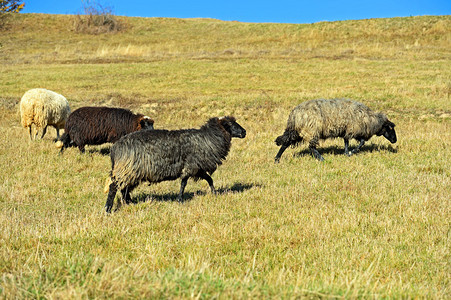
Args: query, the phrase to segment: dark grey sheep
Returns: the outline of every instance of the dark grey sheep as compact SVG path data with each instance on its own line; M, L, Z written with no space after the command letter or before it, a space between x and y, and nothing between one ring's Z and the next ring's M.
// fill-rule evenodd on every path
M308 143L313 156L319 160L325 160L316 148L320 139L334 138L339 137L344 138L345 150L345 154L350 155L357 153L367 140L368 140L374 135L383 136L393 143L397 141L396 133L394 129L395 125L382 113L375 113L366 106L361 103L346 99L335 99L329 100L320 99L303 102L293 109L289 116L284 134L278 137L274 142L281 147L275 158L275 162L279 162L281 156L288 146L295 146L303 142ZM348 149L350 139L355 139L361 143L353 150L350 153Z
M139 183L146 181L153 183L181 178L181 185L177 200L182 201L183 193L189 178L204 179L208 182L212 192L215 193L213 181L210 176L225 159L230 149L232 137L244 138L247 132L236 121L234 117L229 116L221 118L212 118L199 129L165 130L150 130L134 132L122 138L112 146L111 153L112 170L110 176L109 192L105 207L107 212L111 212L117 190L121 190L122 198L128 204L131 200L130 193Z

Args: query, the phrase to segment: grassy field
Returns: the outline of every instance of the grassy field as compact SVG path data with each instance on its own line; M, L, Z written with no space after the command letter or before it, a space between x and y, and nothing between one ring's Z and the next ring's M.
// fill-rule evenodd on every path
M0 35L0 297L4 299L31 298L302 298L450 298L451 90L451 16L433 16L303 24L255 24L202 19L121 18L127 29L115 34L90 35L73 32L73 16L29 14L13 15ZM85 105L122 106L155 118L155 128L175 129L201 126L211 116L234 115L247 132L247 138L234 140L226 161L212 176L219 194L211 195L206 181L188 181L183 205L174 201L181 180L151 185L143 184L131 194L138 204L125 206L111 215L105 215L103 186L110 170L109 145L88 147L85 155L72 148L60 156L52 140L56 135L52 127L43 140L31 142L19 122L18 103L26 89L45 87L67 96L72 110ZM342 140L328 140L319 145L326 162L315 161L304 146L286 151L278 165L273 160L278 150L273 140L282 133L290 110L304 100L336 97L352 98L388 115L395 124L399 142L393 145L381 137L373 137L356 156L344 157Z

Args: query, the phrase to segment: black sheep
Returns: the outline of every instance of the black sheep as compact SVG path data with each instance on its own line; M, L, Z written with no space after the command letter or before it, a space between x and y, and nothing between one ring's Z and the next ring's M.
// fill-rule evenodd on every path
M154 121L150 118L141 114L133 114L130 110L121 108L99 107L81 107L70 114L65 125L65 131L60 140L58 147L61 147L60 154L67 148L72 146L79 148L81 152L85 152L85 145L98 145L109 142L114 143L122 137L129 133L143 129L153 129L153 125Z
M117 190L121 190L122 197L127 204L131 201L130 192L141 182L146 181L153 183L181 178L181 185L177 200L182 201L184 190L189 178L204 179L209 183L212 193L216 192L210 176L225 159L230 149L232 137L244 138L247 131L237 123L234 117L229 116L221 118L212 118L204 125L200 129L164 130L141 131L132 133L120 139L111 149L111 158L112 166L108 197L106 203L106 212L111 212Z

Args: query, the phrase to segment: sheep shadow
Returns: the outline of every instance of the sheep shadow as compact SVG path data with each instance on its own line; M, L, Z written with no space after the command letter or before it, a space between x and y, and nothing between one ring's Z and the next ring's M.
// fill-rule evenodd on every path
M397 153L398 151L398 149L397 148L393 148L392 145L383 145L375 144L371 144L369 145L365 145L361 148L360 152L371 152L369 153L376 152L387 151L391 153Z
M149 193L142 193L138 194L131 199L131 204L137 204L143 202L147 202L151 201L162 202L177 201L176 199L178 195L175 191L170 193L159 194ZM219 195L231 193L241 193L254 187L260 187L261 185L257 184L253 184L241 183L237 182L230 187L221 187L216 189L216 195ZM182 203L191 201L195 195L200 196L204 196L209 193L209 189L207 186L206 190L199 190L195 192L185 192L183 195L183 199Z
M96 153L101 155L104 156L109 156L111 151L111 146L104 146L106 147L96 148L91 148L86 150L87 153L92 154Z
M367 144L361 147L358 153L352 155L352 156L362 154L360 153L367 152L371 153L374 152L387 151L391 153L397 153L398 151L397 149L392 147L392 145ZM344 155L344 147L333 145L335 146L321 147L316 148L322 154L330 155L328 154L335 155ZM308 156L313 157L311 152L307 147L305 149L297 153L292 154L295 157L301 157ZM350 152L358 145L353 145L349 147Z
M241 193L254 187L260 187L263 185L257 184L251 184L235 182L230 188L224 187L217 189L217 194L239 193Z

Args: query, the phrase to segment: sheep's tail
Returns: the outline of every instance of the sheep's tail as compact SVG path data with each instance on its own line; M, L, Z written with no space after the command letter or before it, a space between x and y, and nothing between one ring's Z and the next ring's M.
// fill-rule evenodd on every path
M109 192L109 187L112 182L111 176L110 176L108 177L107 177L105 181L104 192L105 194Z
M288 145L293 145L293 146L302 142L302 139L299 134L296 130L286 129L283 135L277 137L275 141L275 142L277 146Z

